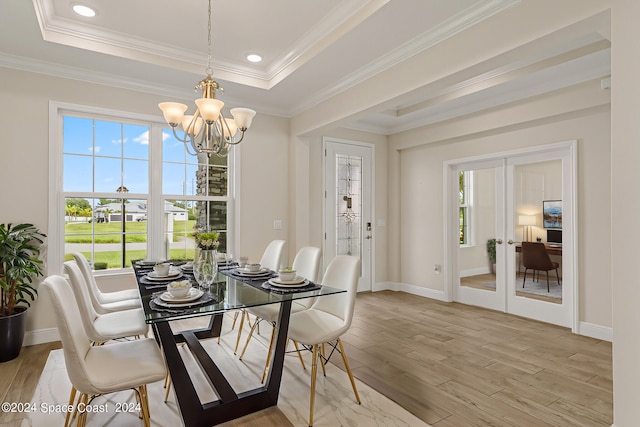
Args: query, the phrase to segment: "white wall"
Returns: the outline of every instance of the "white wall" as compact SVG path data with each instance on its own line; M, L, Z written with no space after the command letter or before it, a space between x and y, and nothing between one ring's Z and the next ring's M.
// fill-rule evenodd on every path
M521 115L518 110L527 111L525 103L436 126L428 127L391 136L389 144L390 158L398 163L390 165L390 179L398 193L390 191L390 204L400 203L397 221L399 229L397 242L391 239L391 247L398 246L401 257L390 264L391 280L431 290L444 291L443 275L433 275L431 266L444 263L443 245L443 162L462 157L467 157L571 140L579 140L578 185L579 256L578 263L580 298L580 321L611 328L611 266L609 255L611 247L607 239L611 220L609 187L610 183L610 113L607 99L609 95L600 90L598 82L592 82L581 87L536 100L534 106L550 112L549 103L554 104L559 96L569 98L585 91L590 92L594 102L599 98L601 107L581 109L581 101L574 105L573 111L550 116L535 122L530 122L528 114ZM503 126L503 117L509 117L512 122L510 126Z
M9 69L0 68L0 120L4 130L0 145L0 194L3 201L0 205L0 222L30 222L48 234L48 193L49 131L48 112L50 100L131 112L161 116L157 103L167 100L159 96ZM282 219L285 225L289 220L289 194L285 191L288 184L288 162L289 128L287 119L258 114L241 147L241 168L242 214L239 228L242 232L240 240L242 253L258 260L269 241L275 238L288 240L289 229L273 230L273 219ZM47 337L33 337L31 331L46 331L57 326L44 287L41 291L28 316L26 344L36 342ZM192 98L181 101L192 105ZM113 283L114 277L104 281Z
M640 229L633 226L632 219L640 209L640 200L638 196L638 166L640 162L640 85L637 80L640 75L640 56L638 52L640 4L637 0L614 0L612 10L612 138L611 163L612 223L610 236L602 234L602 240L592 240L590 245L596 245L610 239L611 247L613 294L613 369L614 423L616 427L636 427L640 419L640 406L637 401L640 394L640 369L638 365L640 358L640 312L638 305L640 298L640 287L638 283L638 242L640 238ZM604 164L590 171L594 176L601 177L606 171ZM592 212L593 217L601 212Z

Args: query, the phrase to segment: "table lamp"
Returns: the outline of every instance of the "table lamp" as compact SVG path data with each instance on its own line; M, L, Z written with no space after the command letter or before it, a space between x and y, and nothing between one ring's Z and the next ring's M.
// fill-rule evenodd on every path
M523 235L523 241L531 241L531 226L536 225L536 215L519 215L518 225L524 226Z

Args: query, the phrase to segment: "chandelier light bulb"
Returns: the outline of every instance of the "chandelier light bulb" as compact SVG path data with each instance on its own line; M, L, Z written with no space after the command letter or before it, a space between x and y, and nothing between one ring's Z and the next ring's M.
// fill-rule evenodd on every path
M201 116L204 121L210 124L218 120L221 110L225 103L217 99L204 98L200 98L195 101Z
M181 123L185 113L188 107L184 104L172 102L164 102L157 105L162 111L165 119L172 127L176 127L177 125Z

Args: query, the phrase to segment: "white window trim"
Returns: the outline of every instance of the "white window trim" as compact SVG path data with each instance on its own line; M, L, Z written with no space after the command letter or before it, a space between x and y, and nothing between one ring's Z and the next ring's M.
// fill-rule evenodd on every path
M93 115L111 118L120 122L132 121L149 123L150 140L152 140L152 133L161 132L166 125L162 117L56 101L49 101L49 190L48 241L45 260L46 275L62 274L64 259L65 224L60 220L59 212L64 212L63 167L62 145L63 141L62 116L66 114ZM227 244L231 253L239 246L239 234L236 229L236 224L239 224L239 211L234 207L238 198L239 180L239 156L232 149L227 157L230 171L228 175L228 197L207 197L194 195L184 196L164 195L154 189L162 183L162 170L158 167L150 167L148 203L150 207L163 209L165 199L207 200L212 201L218 200L227 202L227 225L228 235ZM161 257L161 245L158 241L164 233L162 221L151 219L148 225L148 248L150 257ZM149 165L161 164L162 149L161 145L151 144L149 148ZM95 275L110 275L130 272L130 268L102 270ZM141 196L132 193L127 196L133 198Z

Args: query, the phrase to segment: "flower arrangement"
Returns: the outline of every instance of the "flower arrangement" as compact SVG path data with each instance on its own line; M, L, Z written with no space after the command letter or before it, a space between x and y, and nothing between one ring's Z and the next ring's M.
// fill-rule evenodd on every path
M194 232L194 237L197 245L199 249L203 250L207 250L218 249L220 242L218 241L219 233L215 232L203 232L197 229Z

